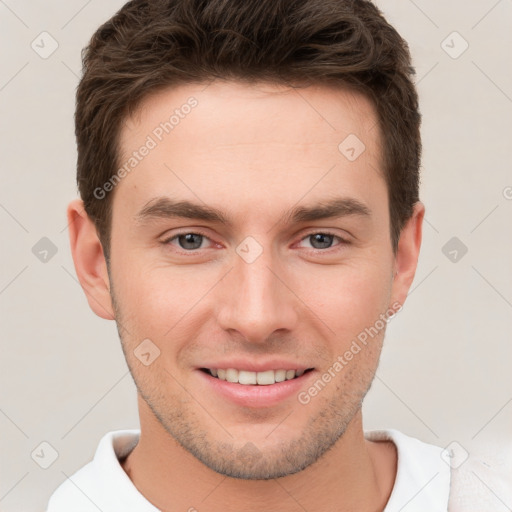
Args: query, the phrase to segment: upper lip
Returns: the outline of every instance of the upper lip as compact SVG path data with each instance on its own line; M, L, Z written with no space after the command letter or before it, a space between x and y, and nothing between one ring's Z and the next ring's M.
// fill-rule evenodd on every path
M262 372L270 370L305 370L313 368L311 365L305 365L301 363L287 360L275 359L264 361L254 361L238 359L233 359L228 361L224 361L207 363L198 366L198 369L202 368L211 369L229 369L229 368L246 371L258 372Z

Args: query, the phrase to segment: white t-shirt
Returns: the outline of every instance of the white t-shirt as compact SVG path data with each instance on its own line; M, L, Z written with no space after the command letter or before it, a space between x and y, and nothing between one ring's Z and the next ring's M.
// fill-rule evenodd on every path
M129 512L159 512L157 508L148 501L137 489L123 469L118 459L126 456L136 446L140 434L140 430L120 430L107 433L100 441L93 460L80 469L63 482L52 495L48 504L47 512ZM377 441L390 440L396 445L398 457L397 472L393 489L384 512L447 512L450 491L450 467L441 455L443 449L408 436L397 430L372 430L364 432L366 439Z

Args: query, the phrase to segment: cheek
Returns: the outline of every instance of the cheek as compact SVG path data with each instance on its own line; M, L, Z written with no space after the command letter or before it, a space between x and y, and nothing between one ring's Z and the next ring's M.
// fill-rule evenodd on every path
M366 328L374 325L379 316L387 310L389 303L391 291L391 277L384 267L370 264L369 265L349 267L340 267L339 271L328 276L324 279L316 280L315 301L319 317L336 333L336 339L341 341L348 342Z
M155 267L141 269L141 265L131 265L126 259L118 268L117 278L114 282L114 286L117 302L124 321L129 324L129 330L134 337L162 339L170 334L176 326L181 328L187 322L193 318L193 308L203 301L209 290L218 280L217 276L207 272L191 272L182 267L173 268Z
M162 340L170 336L175 339L183 329L200 328L200 323L214 318L215 304L210 303L218 291L215 287L224 273L223 269L200 265L168 267L163 264L144 266L136 254L131 258L118 258L113 267L117 270L114 282L116 298L124 320L134 339L151 338ZM310 265L306 268L292 268L285 277L287 282L301 300L295 307L311 309L335 334L336 343L347 343L360 332L372 325L387 308L390 296L391 286L390 270L378 258L359 257L340 265ZM298 301L291 295L289 301Z

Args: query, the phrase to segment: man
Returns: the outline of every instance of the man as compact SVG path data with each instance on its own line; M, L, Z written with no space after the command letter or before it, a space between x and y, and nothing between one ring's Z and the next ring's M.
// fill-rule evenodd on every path
M424 207L418 196L420 153L420 117L408 46L370 1L318 0L141 0L128 3L95 33L84 55L84 73L77 92L76 126L80 199L69 204L70 238L76 272L92 310L101 317L116 321L125 356L137 389L141 429L111 432L102 439L93 461L66 480L51 498L47 511L241 511L271 510L446 511L450 489L450 471L439 449L395 430L363 431L361 405L375 375L387 324L401 310L414 277L420 248Z

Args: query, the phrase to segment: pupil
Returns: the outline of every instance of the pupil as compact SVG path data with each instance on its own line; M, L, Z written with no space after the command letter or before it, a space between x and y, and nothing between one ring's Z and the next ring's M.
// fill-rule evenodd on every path
M184 235L180 235L179 238L180 246L184 249L190 250L200 248L202 240L202 235L197 234L193 233L189 233ZM197 237L196 241L194 241L194 237Z
M311 236L314 243L312 243L313 247L318 248L327 248L331 245L332 241L333 235L323 234L324 233L319 233ZM315 246L316 242L320 242L320 246Z

